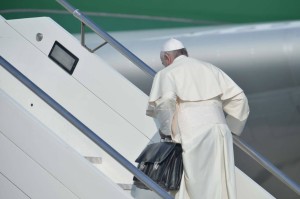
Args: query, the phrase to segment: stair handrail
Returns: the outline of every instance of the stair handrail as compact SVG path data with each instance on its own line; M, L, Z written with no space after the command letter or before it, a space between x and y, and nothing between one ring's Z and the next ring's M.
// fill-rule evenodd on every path
M258 152L247 144L241 139L236 135L233 135L233 138L234 144L247 154L249 156L253 159L268 171L283 183L292 190L298 195L300 195L300 186L290 178L286 175L280 170L272 163Z
M0 55L0 65L7 71L17 79L45 102L74 126L91 140L102 149L118 162L149 188L155 192L160 196L165 199L173 199L173 197L169 194L150 178L141 171L118 152L102 139L95 133L69 112L40 88L24 75Z
M136 56L117 41L105 31L103 30L77 9L72 6L65 0L57 0L58 4L59 3L75 16L79 20L86 25L107 42L113 47L126 57L146 73L153 78L156 73L152 68L147 65ZM277 167L247 144L243 141L237 136L233 135L233 140L234 144L252 158L267 170L278 179L292 190L298 195L300 195L300 186L281 171Z
M67 1L63 0L57 0L57 2L61 4L64 8L74 15L80 21L87 26L108 43L114 48L122 54L133 63L148 75L151 77L154 77L156 73L153 69L146 64L140 59L110 35L105 31L94 23L86 16L77 9L76 9L70 4Z

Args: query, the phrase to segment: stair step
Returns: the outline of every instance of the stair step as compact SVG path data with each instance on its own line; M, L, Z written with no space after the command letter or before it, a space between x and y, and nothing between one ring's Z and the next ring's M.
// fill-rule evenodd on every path
M97 157L85 156L85 160L86 159L93 164L102 164L102 158L101 157Z

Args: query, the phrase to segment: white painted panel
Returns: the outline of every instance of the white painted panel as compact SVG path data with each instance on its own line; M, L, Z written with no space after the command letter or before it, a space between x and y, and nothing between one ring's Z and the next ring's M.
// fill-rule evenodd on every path
M74 194L55 179L46 171L39 165L33 160L29 157L19 148L13 143L3 135L3 132L1 128L0 135L0 171L12 182L18 186L22 191L31 198L38 199L38 198L49 199L55 198L78 199ZM3 120L2 116L0 120ZM40 149L36 149L37 151Z
M92 165L47 128L0 90L0 163L0 172L2 173L25 193L31 198L42 199L63 198L61 199L76 198L97 198L101 197L106 198L131 198L123 190Z
M238 199L274 199L274 197L270 194L254 181L250 178L244 173L239 169L236 166L235 170L236 176L237 196Z
M54 42L57 41L64 45L69 50L79 58L78 66L76 68L72 76L85 86L114 110L131 123L142 133L151 138L156 129L154 128L152 120L145 115L145 111L147 104L148 97L134 85L117 72L103 60L99 58L96 54L91 53L81 46L79 41L74 36L67 32L51 19L44 17L39 18L14 20L9 20L8 23L25 38L35 46L47 56L49 53ZM42 33L44 36L42 41L38 42L36 39L36 33Z
M3 199L31 199L28 196L19 189L11 182L4 176L0 173L0 198Z
M34 82L96 133L130 161L133 163L135 159L149 141L157 129L151 118L146 118L145 111L147 101L147 97L119 74L111 68L95 55L88 52L79 45L77 40L70 35L47 18L42 18L37 20L32 18L36 26L31 26L31 30L26 29L27 25L22 24L23 20L10 21L13 25L20 28L24 28L25 36L31 31L35 33L39 27L49 27L44 32L44 39L38 49L29 40L33 38L25 38L9 26L6 21L0 21L0 54ZM103 163L99 168L117 182L128 184L132 183L132 175L120 166L105 153L89 141L82 136L80 132L65 121L54 111L38 98L30 92L26 91L17 81L1 69L0 78L0 87L10 95L27 110L37 117L45 125L64 139L68 143L79 151L82 155L87 156L101 157ZM68 74L48 58L43 49L51 46L56 37L58 37L63 44L75 53L77 52L80 59L78 68L85 69L86 81L92 80L87 86ZM58 36L56 31L63 35ZM88 88L93 83L93 88ZM24 22L30 20L25 18Z
M26 88L1 67L0 68L0 86L3 82L4 87L1 88L6 91L29 111L33 114L49 128L54 131L66 142L84 156L102 157L102 164L97 167L116 182L128 184L132 183L132 174L121 166L107 154L86 137L78 130L50 107ZM114 138L116 142L122 142L122 145L116 148L122 154L130 158L129 160L133 161L137 156L140 151L135 149L142 144L139 142L132 144L124 142L126 139L126 133L120 134L123 136L114 137L114 134L111 134L111 139L109 133L103 135L99 133L97 134L108 143L110 143L113 147L119 143L111 144ZM117 117L109 112L100 117L106 117L105 123L103 125L106 126L111 125L114 129L122 127L123 128L122 132L128 131L133 133L137 133L128 125L122 120L118 122L118 117ZM104 105L99 113L106 113L103 109L107 111L106 107ZM99 128L102 127L102 122L104 120L99 119ZM103 133L110 132L109 130L102 132ZM122 129L117 129L119 133ZM33 107L29 106L32 102ZM91 120L95 120L95 118L91 118ZM127 152L124 148L128 148ZM146 139L144 142L148 142ZM138 137L138 133L136 137ZM141 140L143 140L142 136Z

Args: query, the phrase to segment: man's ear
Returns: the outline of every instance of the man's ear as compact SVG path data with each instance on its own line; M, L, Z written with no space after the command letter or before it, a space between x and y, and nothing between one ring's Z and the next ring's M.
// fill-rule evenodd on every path
M166 53L164 56L165 60L168 65L171 64L172 60L170 55Z

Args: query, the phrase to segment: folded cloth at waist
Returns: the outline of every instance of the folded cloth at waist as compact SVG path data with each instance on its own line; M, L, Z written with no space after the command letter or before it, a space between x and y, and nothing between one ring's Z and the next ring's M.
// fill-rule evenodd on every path
M192 102L183 102L179 103L178 118L180 123L185 126L204 125L209 123L226 124L226 121L222 107L222 103L218 100L217 99L213 99L211 100Z

